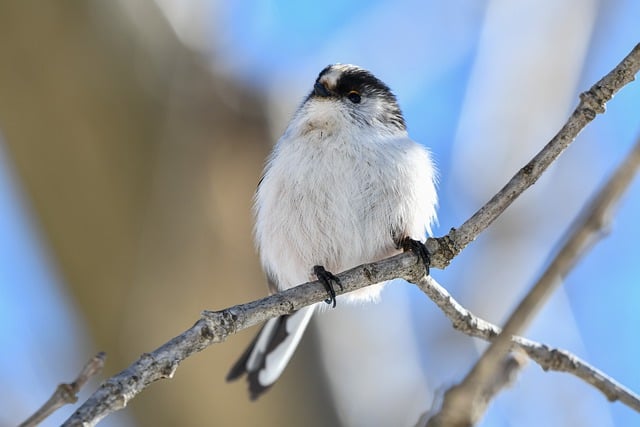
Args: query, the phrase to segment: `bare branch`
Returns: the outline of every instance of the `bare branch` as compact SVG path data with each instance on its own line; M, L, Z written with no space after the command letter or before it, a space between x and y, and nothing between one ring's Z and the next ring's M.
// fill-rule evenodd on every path
M512 346L512 336L522 331L545 302L553 290L558 287L562 280L571 270L580 258L585 255L596 239L601 236L602 229L606 226L617 203L632 181L640 165L640 138L633 149L572 226L573 230L545 271L508 319L502 332L496 338L460 384L453 387L446 393L441 412L429 422L427 426L469 426L475 424L483 414L485 405L485 389L499 372L503 358Z
M87 362L75 380L71 383L63 383L59 384L53 394L42 407L38 409L35 413L20 425L20 427L31 427L36 426L58 409L66 404L71 404L77 402L77 394L82 387L94 376L100 373L103 368L106 356L105 352L100 352Z
M439 268L445 268L452 259L485 229L523 192L537 181L542 174L555 159L571 144L586 125L596 118L597 114L604 113L606 104L620 88L632 81L640 68L640 44L637 44L627 56L610 72L588 90L580 95L580 102L566 123L547 145L515 175L511 179L506 185L469 219L457 229L452 229L448 235L437 239L431 239L428 243L429 252L433 253L432 260L432 266Z
M145 354L128 368L108 380L66 421L65 426L93 425L110 413L122 408L134 397L154 381L171 376L182 360L212 344L224 341L229 335L278 315L290 313L304 306L323 301L327 296L320 282L310 282L262 299L216 312L205 312L194 326L152 352ZM509 182L500 192L459 228L442 237L428 240L427 244L434 267L445 268L454 257L486 228L527 188L533 184L544 171L575 138L578 134L597 114L604 112L604 105L618 90L631 81L640 68L640 43L631 52L618 66L581 97L581 102L557 136ZM404 253L375 263L365 264L337 275L344 287L337 294L349 292L369 285L396 278L401 278L417 284L424 275L424 269L412 253Z
M326 297L326 290L320 281L313 281L272 295L259 300L239 305L220 311L206 311L198 321L189 329L150 353L143 354L139 359L126 369L105 381L95 393L62 425L67 426L92 426L110 413L124 408L130 400L152 383L158 380L172 377L179 364L193 353L201 351L213 344L223 342L230 335L276 316L288 314L305 306L324 301ZM356 267L338 275L343 288L335 290L338 295L371 285L396 278L403 278L408 281L417 282L425 273L424 266L414 254L404 253L377 262Z
M592 385L606 396L609 401L619 401L640 413L640 397L616 381L571 353L565 350L551 348L546 345L518 336L513 336L510 345L511 350L519 349L523 351L545 371L567 372ZM463 307L431 276L427 276L420 279L416 284L443 312L450 320L455 329L467 335L489 341L491 341L502 332L499 327L476 316Z

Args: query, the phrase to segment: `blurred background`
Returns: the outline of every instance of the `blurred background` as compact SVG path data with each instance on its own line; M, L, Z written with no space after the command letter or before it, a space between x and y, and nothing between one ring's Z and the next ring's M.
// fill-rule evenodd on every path
M396 92L413 138L431 148L440 172L439 236L466 220L557 132L583 92L619 62L640 39L640 3L632 0L417 1L319 2L155 0L27 2L0 2L0 426L17 425L47 399L58 383L72 381L82 365L99 349L108 354L103 380L193 324L202 309L220 309L264 296L267 291L252 241L251 202L265 157L324 65L336 62L355 63L371 70ZM246 331L183 362L173 379L154 384L101 426L413 426L443 391L466 373L483 345L453 331L445 317L415 287L396 282L386 288L380 304L331 310L318 317L282 379L257 403L249 402L244 382L225 384L224 375L258 329ZM634 142L640 130L640 84L626 86L543 178L445 270L431 273L467 307L491 321L501 323L545 265L569 223ZM638 260L640 185L637 181L623 202L610 234L579 264L525 335L575 353L639 392L640 264ZM490 408L482 426L627 426L640 424L640 415L618 403L611 403L587 384L561 373L546 373L530 362L513 387L500 395ZM42 425L59 425L76 407L63 408ZM81 393L81 401L99 385L96 379Z

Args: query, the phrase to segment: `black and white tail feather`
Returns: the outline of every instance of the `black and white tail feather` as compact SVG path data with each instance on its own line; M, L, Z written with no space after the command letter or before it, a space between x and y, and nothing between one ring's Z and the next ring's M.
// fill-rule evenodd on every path
M281 316L268 320L243 354L229 372L226 379L231 382L246 373L249 386L249 392L251 400L255 400L271 386L280 376L284 370L298 345L315 309L315 306L308 306L289 315Z
M371 262L399 253L407 239L423 242L436 217L435 169L426 148L410 139L395 97L386 85L366 70L352 65L334 64L321 71L311 92L297 111L269 157L255 197L255 236L263 267L267 274L271 291L287 289L310 280L315 280L314 265L337 273L366 262ZM320 305L314 305L290 314L267 321L258 335L229 372L227 380L231 381L247 374L251 399L256 399L279 378L293 354L313 314ZM338 297L339 302L376 301L384 284L378 284Z

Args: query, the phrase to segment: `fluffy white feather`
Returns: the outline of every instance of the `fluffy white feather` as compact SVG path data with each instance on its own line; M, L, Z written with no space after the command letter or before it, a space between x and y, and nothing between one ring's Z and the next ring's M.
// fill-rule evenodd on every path
M437 196L435 186L436 172L427 149L409 138L395 98L385 85L368 72L352 65L334 65L326 68L320 73L313 91L301 106L271 153L255 198L255 236L263 267L274 287L281 290L315 279L313 267L319 264L335 274L363 263L375 261L399 252L398 245L402 238L424 241L436 216ZM229 379L235 379L244 371L248 372L251 394L254 398L267 389L280 375L291 357L316 306L268 322L250 348L230 372ZM377 300L383 285L379 284L338 297L338 303Z
M313 265L323 265L327 270L337 273L360 264L378 260L398 252L391 235L392 227L403 226L404 235L423 242L436 217L435 208L437 201L434 166L426 148L410 139L406 131L374 127L362 127L355 125L338 100L319 100L303 105L275 147L267 163L263 179L256 194L255 205L256 220L255 235L263 266L279 289L286 289L315 278L312 271ZM376 298L381 288L376 286L345 295L339 301L352 301Z

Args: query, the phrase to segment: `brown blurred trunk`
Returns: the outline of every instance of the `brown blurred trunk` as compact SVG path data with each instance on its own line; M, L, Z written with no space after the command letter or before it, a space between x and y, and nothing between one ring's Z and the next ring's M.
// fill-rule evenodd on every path
M213 77L197 56L180 44L152 2L135 4L145 22L130 22L115 3L66 2L0 2L0 130L50 249L99 349L108 351L107 375L130 364L140 353L157 346L190 325L202 309L222 308L266 293L251 240L250 201L269 145L261 100L218 75ZM185 363L177 373L177 380L156 384L131 403L141 425L313 425L326 425L326 419L315 417L303 400L274 390L269 406L252 404L250 411L242 409L247 399L244 387L223 385L224 372L250 336L246 335L243 342L218 347Z

